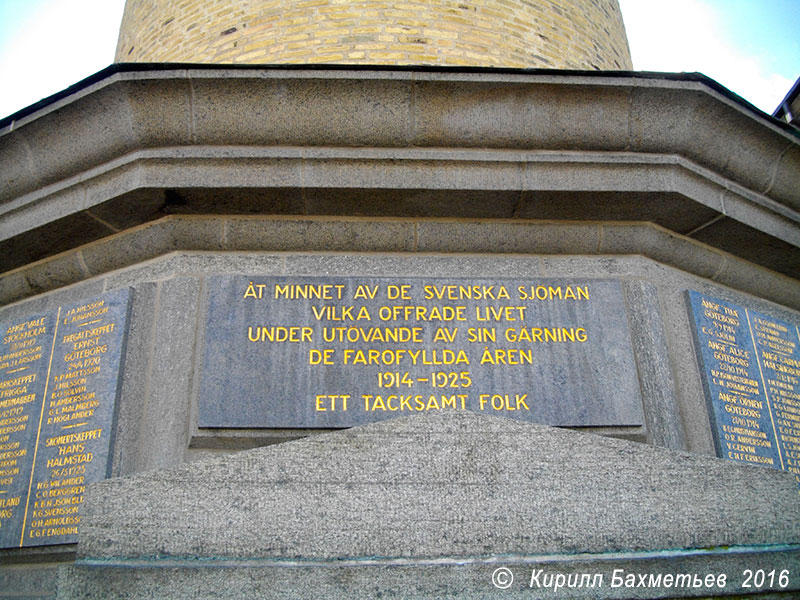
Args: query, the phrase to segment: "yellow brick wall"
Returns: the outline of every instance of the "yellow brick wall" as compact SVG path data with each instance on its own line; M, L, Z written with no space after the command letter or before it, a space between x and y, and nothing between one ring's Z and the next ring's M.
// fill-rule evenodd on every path
M304 0L127 0L116 55L116 62L291 63L409 64L563 68L570 69L632 69L627 40L617 0L402 0L398 1Z

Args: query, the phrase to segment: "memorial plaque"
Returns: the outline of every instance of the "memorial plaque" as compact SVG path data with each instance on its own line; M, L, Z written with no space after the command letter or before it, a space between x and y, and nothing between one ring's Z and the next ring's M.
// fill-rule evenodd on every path
M87 484L108 477L117 400L131 292L126 288L94 299L1 325L0 364L0 548L77 542L79 511Z
M694 320L694 337L718 455L736 461L768 466L793 473L800 484L800 332L797 325L718 299L690 291L688 295L690 311Z
M514 280L347 277L265 277L219 276L207 281L207 317L198 392L198 426L213 428L340 428L428 410L467 410L562 426L637 426L643 423L640 394L621 288L618 281Z

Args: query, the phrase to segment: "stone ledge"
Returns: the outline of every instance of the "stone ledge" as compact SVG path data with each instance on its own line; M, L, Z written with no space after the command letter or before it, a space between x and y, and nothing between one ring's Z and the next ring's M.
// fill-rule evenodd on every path
M8 303L105 274L175 252L301 252L352 253L357 252L487 254L597 255L639 255L742 291L754 294L795 309L800 308L795 280L649 223L551 222L515 220L375 219L334 217L170 216L114 235L6 273L0 279L0 302Z
M433 598L484 599L488 597L559 600L640 599L665 599L683 597L756 597L762 600L788 600L795 598L800 585L795 575L782 590L764 594L742 587L742 574L746 569L780 573L784 569L792 572L800 559L798 547L715 549L696 552L618 553L606 555L538 556L513 556L422 561L310 561L226 560L208 561L163 559L122 561L83 561L61 568L58 599L107 600L117 598L149 600L163 595L175 600L215 597L223 590L226 598L241 600L289 598L367 598L426 599ZM691 589L657 586L647 589L610 586L616 569L636 575L693 574L704 577L708 574L725 574L728 582L724 591L712 588ZM538 571L541 584L560 574L568 581L587 582L580 577L589 573L591 582L598 583L595 574L603 575L603 586L562 587L558 589L531 587L531 580ZM508 569L515 578L509 588L502 590L493 587L492 577L497 569Z
M140 189L241 189L348 190L372 190L375 195L384 190L466 190L532 192L572 192L587 195L600 192L631 193L675 193L714 211L704 221L708 221L718 213L744 223L795 246L800 246L800 212L760 193L756 193L679 156L622 152L531 152L490 150L301 148L297 147L191 147L140 149L79 174L10 200L0 206L0 241L97 206ZM149 207L121 204L116 210L133 215ZM643 201L637 218L648 221L648 208ZM315 210L319 215L332 212L319 202ZM448 216L462 216L455 201Z
M406 191L412 183L424 189L611 192L673 192L797 248L800 201L800 140L706 80L688 76L607 74L388 69L323 69L151 68L144 64L137 70L119 68L7 124L0 133L0 199L4 215L0 237L8 240L49 223L72 239L96 239L105 226L117 226L100 212L85 215L80 237L59 223L110 200L154 188L241 186L266 189L289 185L302 197L299 215L311 209L330 214L332 205L305 203L304 191L315 186L373 190L380 186ZM155 206L124 206L121 212L142 212L127 227L152 217L160 202L150 199ZM702 214L692 230L705 228L715 217ZM503 153L521 153L529 167L519 170L520 160ZM467 216L455 202L448 217ZM645 202L643 215L630 216L629 220L650 220ZM278 208L278 213L298 213L297 206ZM275 204L266 204L259 212L274 212ZM765 253L755 250L748 260Z
M773 122L714 89L712 81L671 75L604 74L592 76L569 72L393 70L248 69L187 67L178 69L148 70L144 64L140 70L111 71L107 76L9 124L0 133L0 139L25 137L27 148L38 155L37 142L69 142L97 155L96 165L133 150L157 146L220 143L216 136L224 130L224 144L238 145L255 136L259 145L275 145L266 138L302 145L336 145L335 139L347 139L349 146L443 146L438 139L447 129L447 147L478 147L535 149L654 151L682 155L721 173L743 170L757 192L773 191L796 179L800 158L794 150L800 142ZM731 157L731 147L756 148L749 153L772 155L769 170L752 163L753 156ZM92 115L99 117L118 112L96 140L64 139L74 133L101 133ZM37 122L56 117L68 128L46 132ZM277 101L284 110L285 119L263 123ZM26 149L4 139L9 159ZM8 175L15 183L3 198L16 196L12 189L25 189L25 182ZM37 187L55 179L29 171ZM352 111L360 116L339 128L343 113ZM585 108L594 104L603 118L591 120ZM586 136L586 132L605 127L609 135ZM482 110L479 121L466 117L479 106ZM309 115L309 98L319 101L314 114ZM71 160L90 159L84 151ZM83 119L73 120L73 112L83 113ZM732 136L741 140L735 144L725 142ZM786 190L796 200L798 191ZM306 119L294 122L292 114ZM381 126L369 127L375 118Z

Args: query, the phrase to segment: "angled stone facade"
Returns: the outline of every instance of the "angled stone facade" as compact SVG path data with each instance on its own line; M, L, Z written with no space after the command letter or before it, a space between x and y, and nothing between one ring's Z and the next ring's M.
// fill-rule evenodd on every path
M553 565L563 574L623 571L727 574L731 586L705 585L693 590L585 589L586 597L742 596L745 569L792 571L785 586L758 590L789 598L798 591L795 475L722 460L688 297L691 292L794 327L800 320L800 139L784 124L754 110L713 82L700 76L397 68L120 65L0 124L0 324L18 324L125 289L130 311L118 322L126 334L108 467L114 480L86 485L79 543L0 548L0 597L108 597L206 594L213 590L291 597L345 593L342 581L362 595L483 597L494 592L491 576L501 565L528 583L535 565ZM583 426L579 434L478 414L443 411L336 432L322 428L204 426L199 420L212 279L270 280L293 278L336 280L525 280L614 284L639 418L623 423ZM615 378L592 363L543 376ZM319 503L332 496L366 517L353 519ZM403 507L426 509L436 522L404 517ZM287 373L265 362L258 371L277 381ZM250 524L247 545L224 536ZM393 477L373 486L362 481L379 473ZM320 502L288 502L297 491ZM604 392L596 404L613 403L615 394Z

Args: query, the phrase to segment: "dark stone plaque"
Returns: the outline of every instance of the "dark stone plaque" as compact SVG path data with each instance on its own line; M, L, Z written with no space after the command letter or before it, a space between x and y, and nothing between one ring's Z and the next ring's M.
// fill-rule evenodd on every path
M0 348L0 548L76 542L80 519L79 510L87 484L108 477L118 391L131 292L127 288L97 298L0 326L2 337Z
M207 314L198 397L198 426L220 428L339 428L427 410L468 410L549 424L569 426L633 426L642 424L641 400L621 288L617 281L513 280L346 277L265 277L219 276L207 281Z
M694 337L718 455L736 461L768 466L793 473L800 484L800 333L797 325L718 299L690 291L688 295L690 311L694 321Z

